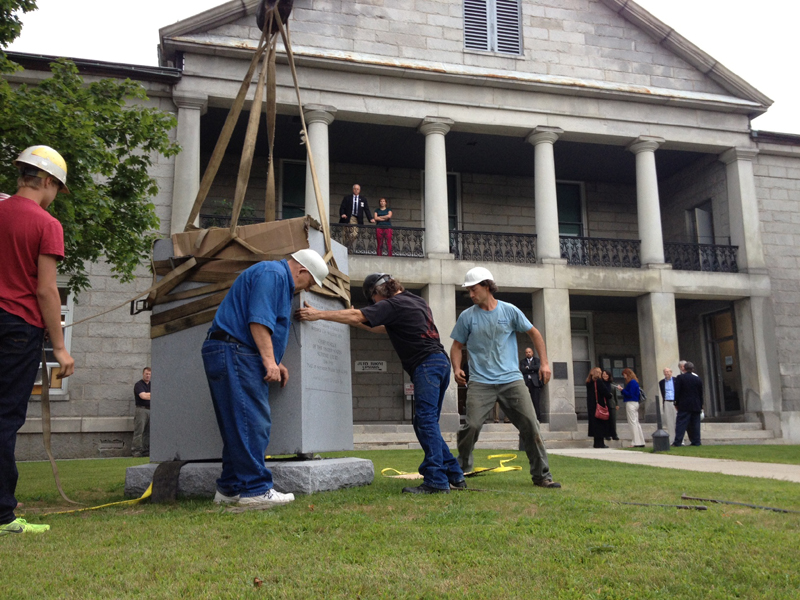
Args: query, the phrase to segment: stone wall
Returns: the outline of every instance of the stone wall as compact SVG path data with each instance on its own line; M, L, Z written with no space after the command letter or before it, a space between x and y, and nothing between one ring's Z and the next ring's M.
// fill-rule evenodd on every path
M771 281L782 388L783 411L800 411L800 318L800 216L800 156L794 158L760 154L754 165L755 179L761 219L761 232L767 266Z
M589 182L584 185L587 217L588 222L587 233L588 237L624 239L639 239L637 214L636 193L635 185L617 185L599 182Z
M292 18L292 44L299 53L305 48L330 51L340 51L398 59L407 59L483 68L499 71L509 71L701 92L723 93L719 86L598 0L540 0L522 2L522 56L464 49L463 2L402 0L295 0ZM234 37L258 39L260 34L251 15L234 23L217 28L213 33Z

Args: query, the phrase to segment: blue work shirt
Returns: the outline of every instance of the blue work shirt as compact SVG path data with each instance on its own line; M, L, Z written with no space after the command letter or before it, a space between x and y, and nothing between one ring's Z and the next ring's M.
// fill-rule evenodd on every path
M665 393L665 401L674 401L675 397L674 392L674 377L664 381Z
M475 305L463 311L459 317L450 337L468 347L469 371L470 380L485 384L504 384L523 379L519 368L516 332L528 332L533 326L519 308L499 300L494 310L486 311Z
M272 342L275 361L280 364L286 348L291 320L292 301L295 285L287 260L260 262L247 269L240 274L219 307L209 332L221 330L256 350L257 346L251 334L249 324L256 323L266 326L272 334Z

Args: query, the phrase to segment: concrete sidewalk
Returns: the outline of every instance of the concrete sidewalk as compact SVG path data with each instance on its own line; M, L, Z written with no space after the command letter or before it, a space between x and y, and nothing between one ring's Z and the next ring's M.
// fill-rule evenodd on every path
M800 483L800 465L777 464L684 456L670 453L661 453L630 451L611 449L578 448L576 449L558 449L548 450L548 454L642 465L702 472L718 473L730 475L767 478Z

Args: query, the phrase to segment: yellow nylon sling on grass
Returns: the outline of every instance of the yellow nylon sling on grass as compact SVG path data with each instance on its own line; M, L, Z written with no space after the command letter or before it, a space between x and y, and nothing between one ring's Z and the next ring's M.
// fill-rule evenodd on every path
M482 467L474 468L470 473L465 473L465 477L469 477L486 473L498 473L523 470L520 465L506 466L506 463L515 460L518 454L498 454L488 456L486 460L502 459L499 466L493 467ZM382 476L391 478L408 479L423 479L422 475L418 473L412 473L400 471L393 468L385 468L381 470ZM389 475L388 472L393 472L397 475Z
M99 509L114 506L135 505L150 497L152 493L152 482L141 497L135 499L115 502L92 507L61 511L43 513L38 516L46 516L66 514L76 513L86 511Z

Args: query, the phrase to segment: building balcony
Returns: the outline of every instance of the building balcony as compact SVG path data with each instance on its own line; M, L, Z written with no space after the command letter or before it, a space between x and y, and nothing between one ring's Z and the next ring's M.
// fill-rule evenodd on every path
M709 244L675 243L664 243L665 262L672 264L674 270L719 272L734 273L738 272L737 257L738 246Z
M347 247L350 255L383 255L408 258L424 258L424 228L394 226L391 229L391 238L383 242L379 253L378 245L377 228L373 225L356 225L336 223L330 225L332 239Z
M457 260L462 260L524 264L533 264L537 263L536 254L536 234L507 233L499 232L451 230L450 235L450 251Z
M561 236L560 240L561 258L567 260L567 264L571 265L624 268L640 268L640 240Z

